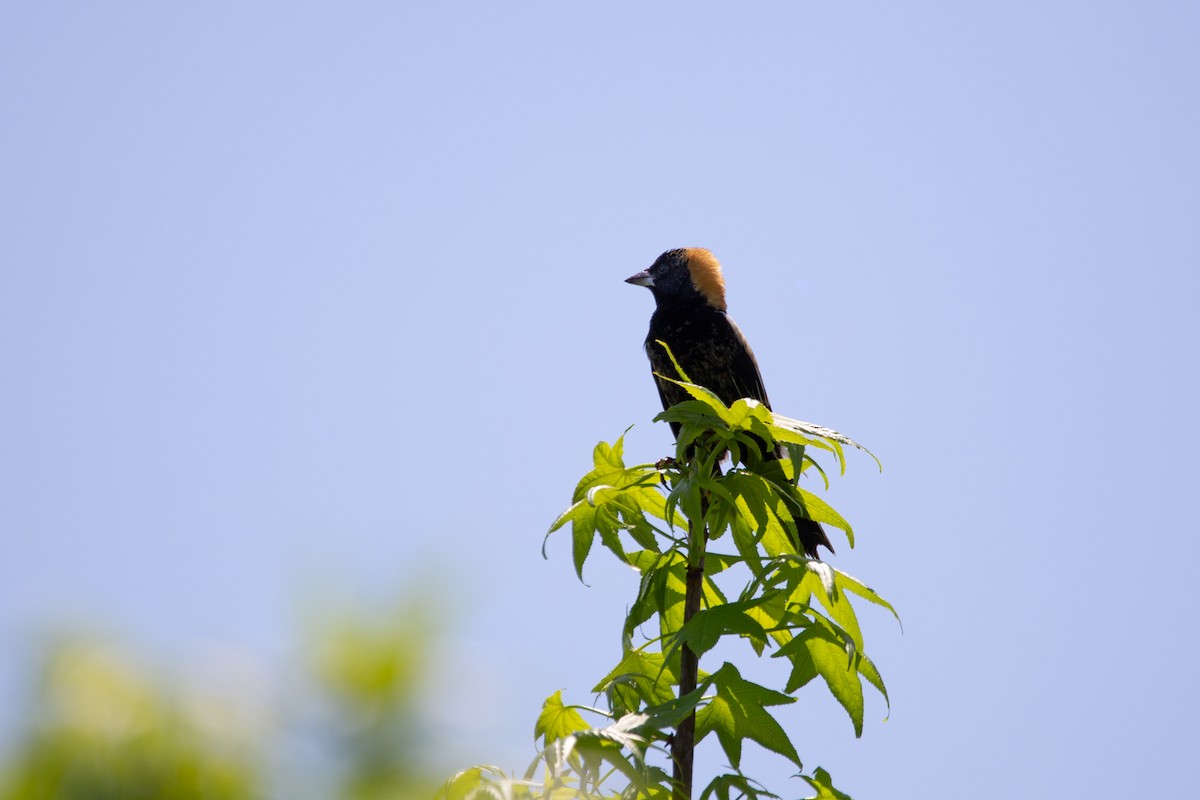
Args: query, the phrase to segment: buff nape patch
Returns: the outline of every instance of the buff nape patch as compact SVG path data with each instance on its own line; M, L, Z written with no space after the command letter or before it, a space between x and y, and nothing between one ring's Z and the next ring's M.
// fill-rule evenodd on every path
M704 295L709 305L723 311L727 308L725 297L725 284L719 261L707 248L684 248L689 270L693 284L700 293Z

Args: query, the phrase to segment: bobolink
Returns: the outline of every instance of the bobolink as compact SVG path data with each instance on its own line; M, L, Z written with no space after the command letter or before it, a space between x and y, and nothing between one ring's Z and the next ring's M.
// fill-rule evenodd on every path
M709 250L702 248L681 248L666 251L647 269L626 279L628 283L650 288L656 303L645 345L664 409L691 398L682 387L658 377L662 375L675 376L675 370L663 348L656 341L666 342L679 364L693 382L709 389L728 405L741 398L751 398L770 406L755 357L743 334L726 312L725 286L720 264ZM802 549L813 558L819 545L834 550L820 524L810 520L797 520ZM763 454L766 459L779 458L777 451ZM678 436L681 425L671 422L674 433Z

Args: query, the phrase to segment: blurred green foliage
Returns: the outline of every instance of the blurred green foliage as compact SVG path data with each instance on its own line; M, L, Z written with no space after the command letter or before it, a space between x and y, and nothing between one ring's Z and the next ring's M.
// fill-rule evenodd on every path
M163 678L112 644L75 637L48 649L40 669L39 688L30 694L27 716L10 751L0 755L0 800L244 800L273 797L372 800L430 797L444 773L426 758L430 736L423 698L436 626L414 599L371 612L325 610L304 635L303 675L268 675L232 688L204 673L199 682Z
M322 728L326 737L332 737L341 761L338 796L350 800L383 800L387 798L428 798L444 775L431 775L428 725L421 717L435 631L432 618L412 599L394 609L373 613L346 611L322 613L309 637L312 667L330 718Z
M57 646L46 660L40 689L23 740L5 768L0 793L2 800L127 800L143 798L238 800L263 796L262 743L251 725L215 698L191 697L158 683L112 647L79 641Z

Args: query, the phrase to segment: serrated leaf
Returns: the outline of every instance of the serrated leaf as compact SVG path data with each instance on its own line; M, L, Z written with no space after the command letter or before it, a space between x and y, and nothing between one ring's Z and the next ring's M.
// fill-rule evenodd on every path
M760 624L752 617L747 615L746 610L754 606L754 602L729 603L698 611L680 630L675 642L685 642L698 657L713 647L723 635L732 634L746 636L753 641L765 643L766 633Z
M687 562L677 550L660 553L641 551L629 554L628 563L643 573L644 579L639 589L639 594L627 615L624 634L627 639L634 629L656 614L660 617L660 633L665 638L674 636L684 624L684 602L686 594L686 582ZM721 560L715 560L711 566L716 566L717 570L706 569L702 589L702 601L706 607L716 607L726 602L724 596L711 577L712 572L724 568Z
M822 480L825 490L830 489L830 481L827 473L821 464L805 452L805 447L789 443L785 445L793 471L793 483L797 485L801 476L806 472L809 467L815 468Z
M818 602L826 609L830 616L849 636L857 651L861 652L864 646L862 634L854 608L847 597L838 590L833 568L822 562L810 562L805 566L809 571L819 575L821 584L821 590L808 593L817 598Z
M679 477L675 480L667 497L667 505L670 513L681 514L684 521L677 523L679 527L687 529L691 532L691 522L703 519L701 506L702 502L700 492L696 490L696 478L689 475Z
M887 692L886 687L880 674L872 661L867 657L865 653L860 653L858 657L857 668L860 674L882 695L888 708L888 716L890 716L890 699Z
M846 535L852 549L854 545L854 535L852 527L842 516L820 497L808 491L790 483L782 484L772 484L773 488L790 503L793 507L801 512L799 516L806 517L821 523L825 523L841 529Z
M807 800L853 800L850 796L833 787L829 773L819 766L814 772L813 776L801 776L813 789L817 790L818 794Z
M546 746L559 739L563 738L581 730L586 730L590 727L587 722L577 711L564 705L562 701L562 693L560 689L545 700L535 725L535 738L541 738Z
M697 399L692 399L679 402L660 412L652 420L657 421L676 422L682 425L689 425L703 427L716 427L722 429L726 427L721 417L708 402ZM681 384L687 386L692 384Z
M879 595L872 589L857 579L840 570L835 570L835 581L839 588L857 595L870 602L885 608L892 613L903 631L903 626L898 614L891 604Z
M642 711L646 718L640 728L644 735L652 737L654 733L658 733L665 737L665 731L676 727L695 710L704 697L704 687L700 687L680 698L673 698L659 704L647 707Z
M840 637L827 625L813 625L798 633L794 639L773 655L777 657L787 657L793 668L785 689L789 693L794 692L812 679L814 672L822 677L831 693L847 712L851 719L857 737L861 737L864 705L862 689L855 663L853 644Z
M677 551L665 554L664 562L657 567L658 574L653 585L655 592L647 598L653 603L652 610L658 615L660 623L660 632L663 637L672 636L684 623L684 607L686 592L686 561Z
M756 534L746 523L746 517L735 512L728 518L733 541L741 559L747 566L756 579L761 580L766 579L766 572L757 543L758 539Z
M707 406L716 417L728 426L729 409L715 393L702 386L672 378L655 373L656 377L677 385L684 389L693 399Z
M599 516L596 509L585 503L581 507L572 521L572 559L578 579L583 581L582 570L595 538L599 522Z
M882 465L879 459L868 449L847 436L829 428L812 423L805 422L773 413L773 425L786 431L798 432L828 442L852 446L870 455L882 472ZM838 460L842 462L844 471L844 457L840 455Z
M716 777L707 785L700 795L699 800L708 800L712 797L716 800L757 800L761 798L771 798L779 800L779 796L767 790L756 781L740 773L728 773Z
M749 739L770 750L784 756L802 768L799 757L782 727L765 709L770 706L783 705L795 702L794 698L743 679L736 668L727 662L705 682L718 690L709 703L697 714L696 731L697 743L710 732L715 732L730 763L735 769L739 767L743 740Z
M572 541L572 559L578 578L583 581L582 571L598 533L604 545L623 561L627 561L619 534L626 531L642 548L657 548L654 528L647 520L647 515L662 519L666 518L665 499L657 488L663 481L661 473L649 465L625 469L620 461L621 446L612 447L601 441L593 452L597 467L577 485L574 503L553 522L543 542L542 555L546 556L546 542L551 534L570 521Z
M746 611L747 616L755 619L777 644L781 646L785 644L793 638L792 632L781 625L787 609L787 593L782 591L770 591L764 593L754 605ZM760 657L765 647L765 643L760 643L750 640L756 652Z
M817 575L824 591L828 595L833 596L836 591L836 582L833 568L824 562L817 560L809 560L805 562L805 569Z
M620 747L631 751L641 760L649 740L639 731L648 722L649 718L645 713L627 713L604 728L594 728L576 732L577 746L589 739L598 739L614 743Z
M611 798L615 800L620 796L601 789L600 785L607 776L609 766L628 780L628 789L638 791L638 797L649 797L651 774L660 774L659 770L647 771L639 755L633 760L625 756L620 745L599 735L586 736L581 735L576 745L577 753L586 766L579 772L587 778L588 787L580 786L581 791L568 790L550 795L548 800L581 800L585 798Z
M465 800L482 785L486 782L483 776L483 770L479 766L458 772L454 775L441 786L435 795L435 800Z
M655 485L661 482L663 476L651 465L640 465L632 467L626 467L623 461L623 435L612 445L602 441L598 443L593 450L593 467L577 484L572 497L573 503L583 499L591 488L598 485L609 485L620 488L625 488L636 484Z
M661 478L651 485L633 487L627 488L622 498L622 502L626 502L634 505L641 511L665 522L669 522L666 512L666 496L657 488L661 482Z
M627 612L622 637L631 648L633 633L638 627L652 618L660 610L660 600L664 595L667 573L659 573L659 566L670 563L670 556L648 551L631 554L631 561L641 573L641 577L637 596Z
M780 493L772 489L772 485L760 475L739 470L724 476L724 481L736 498L735 507L743 517L748 527L755 532L755 541L760 544L769 556L798 553L794 519ZM739 552L748 557L743 545L738 545Z
M631 692L632 696L623 706L631 710L647 706L659 706L674 699L674 688L678 683L677 664L667 660L663 653L638 650L627 651L619 664L593 688L593 692L607 692L616 687L616 691Z
M763 426L768 426L772 424L772 419L770 410L760 402L752 398L743 398L735 401L729 408L728 422L731 428L738 429L750 429L753 422ZM763 429L760 434L768 432Z

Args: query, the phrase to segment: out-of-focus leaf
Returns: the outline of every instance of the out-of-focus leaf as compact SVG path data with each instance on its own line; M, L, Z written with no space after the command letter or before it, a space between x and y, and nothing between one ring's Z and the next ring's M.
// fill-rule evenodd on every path
M818 794L807 800L853 800L850 796L834 788L828 772L819 767L814 770L813 777L801 776L813 789L817 790Z
M699 800L757 800L761 798L779 800L779 796L768 791L757 782L740 773L729 773L718 776L711 781L700 794Z
M630 750L641 760L644 756L644 752L648 742L647 738L637 731L645 725L649 718L645 713L629 713L624 715L605 728L595 728L583 730L576 732L576 737L579 742L583 742L589 739L597 739L616 744L621 748Z

